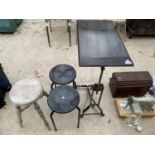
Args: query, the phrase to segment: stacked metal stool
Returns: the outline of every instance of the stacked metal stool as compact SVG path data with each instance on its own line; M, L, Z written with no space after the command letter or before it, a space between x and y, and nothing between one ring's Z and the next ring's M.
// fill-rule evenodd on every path
M76 109L78 110L78 119L77 128L79 128L80 122L80 109L78 106L80 99L80 97L78 92L76 89L76 85L75 81L74 81L76 77L76 73L75 69L71 66L66 64L59 64L61 65L57 65L51 69L49 75L50 79L52 82L51 86L51 90L48 97L47 101L49 106L52 111L50 115L55 131L57 130L53 117L54 112L55 113L58 113L63 114L68 113ZM72 86L71 86L68 84L72 84Z

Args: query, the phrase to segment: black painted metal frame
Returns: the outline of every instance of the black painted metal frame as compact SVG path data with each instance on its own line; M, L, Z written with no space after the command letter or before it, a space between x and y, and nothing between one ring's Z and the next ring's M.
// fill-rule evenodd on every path
M104 88L104 86L101 82L103 76L103 72L105 68L103 67L101 67L101 72L100 74L98 83L96 83L92 85L77 85L77 87L83 87L87 88L88 96L89 94L90 101L87 107L84 108L82 112L81 117L83 117L85 115L94 115L98 114L102 116L104 116L104 114L102 108L100 106L101 99L103 94ZM95 106L100 112L98 113L86 113L86 110L87 112L90 108L94 109ZM95 91L97 95L99 91L100 92L99 97L97 102L95 101L93 97L94 97L94 95Z
M52 110L51 114L50 115L51 120L54 127L55 131L57 131L57 129L53 116L54 113L58 113L58 112L56 112ZM79 107L77 106L78 107L74 108L78 110L78 119L77 128L81 127L80 126L80 117L81 111ZM65 113L59 113L60 114L67 114ZM70 111L68 112L67 113L72 112ZM74 109L73 108L73 110L74 110Z

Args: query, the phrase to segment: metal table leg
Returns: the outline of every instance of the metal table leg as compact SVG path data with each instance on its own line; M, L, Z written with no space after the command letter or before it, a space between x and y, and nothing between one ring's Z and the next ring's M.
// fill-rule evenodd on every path
M84 86L82 87L87 87L88 94L90 98L90 100L89 105L85 108L83 110L81 116L82 117L85 115L93 115L100 114L101 116L105 116L104 115L103 111L100 106L100 102L102 97L104 88L103 84L100 84L98 88L98 84L93 84L95 85L88 86ZM94 109L94 107L99 108L97 109L101 112L99 113L84 113L87 111L91 108ZM98 102L95 101L93 97L94 95L94 91L95 93L97 89L100 93L99 97ZM91 89L91 93L90 91Z

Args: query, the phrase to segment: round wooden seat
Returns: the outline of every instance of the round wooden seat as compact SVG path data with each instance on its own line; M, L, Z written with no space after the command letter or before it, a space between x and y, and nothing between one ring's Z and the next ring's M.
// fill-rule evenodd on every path
M20 127L23 127L22 118L22 112L27 109L27 108L33 104L34 106L34 107L43 121L46 127L50 130L50 127L39 105L37 102L43 95L47 96L47 93L44 91L42 86L39 80L33 77L29 77L19 81L13 85L11 90L10 91L9 95L11 100L13 104L14 102L17 112L17 114L19 122Z
M11 101L15 104L20 105L30 104L34 102L41 97L43 93L43 89L38 79L32 78L27 78L22 80L21 80L14 84L9 94L10 96Z

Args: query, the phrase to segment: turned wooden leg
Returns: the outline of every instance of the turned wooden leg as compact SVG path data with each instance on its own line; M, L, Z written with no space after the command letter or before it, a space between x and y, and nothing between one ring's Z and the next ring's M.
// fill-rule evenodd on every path
M44 96L48 97L48 93L45 91L43 91L43 96Z
M48 122L47 121L40 107L37 103L34 103L34 106L39 115L43 121L45 125L48 129L48 130L52 130L51 129Z
M21 107L20 106L16 106L17 114L18 119L20 127L22 128L23 127L22 114Z

